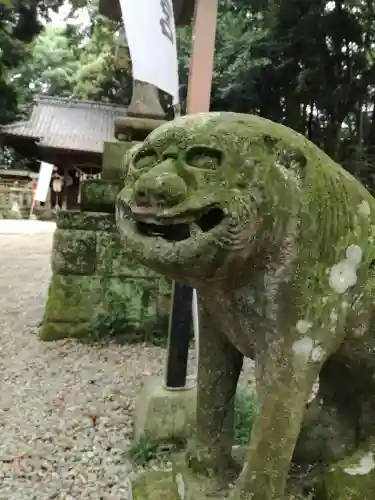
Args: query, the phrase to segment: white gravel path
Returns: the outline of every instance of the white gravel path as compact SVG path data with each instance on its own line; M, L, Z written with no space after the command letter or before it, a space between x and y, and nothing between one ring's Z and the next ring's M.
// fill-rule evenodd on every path
M165 354L163 349L144 345L130 346L108 346L102 347L78 344L73 341L60 341L53 343L41 343L36 336L38 324L41 320L50 276L50 254L54 224L29 221L0 221L0 372L2 379L0 398L0 500L76 500L81 499L128 500L127 478L131 467L124 454L132 436L132 416L135 398L146 376L163 373ZM93 426L93 416L97 416L97 425Z
M41 320L50 274L50 254L53 226L47 223L38 229L23 221L0 221L0 371L2 378L0 398L0 500L95 499L128 499L126 484L130 466L123 454L131 438L134 399L145 376L162 372L165 354L163 349L141 345L97 347L66 341L42 343L36 338L37 325ZM92 415L98 416L96 428L92 423Z

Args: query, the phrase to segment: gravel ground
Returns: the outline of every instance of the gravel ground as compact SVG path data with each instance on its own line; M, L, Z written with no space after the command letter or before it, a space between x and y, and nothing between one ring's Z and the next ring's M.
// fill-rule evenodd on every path
M50 252L54 227L52 223L39 224L17 221L0 221L0 372L3 380L0 399L0 500L40 500L55 499L74 500L83 499L124 500L129 498L127 483L131 467L124 454L132 436L132 416L135 398L146 376L163 373L165 354L164 349L142 345L97 347L68 341L40 343L36 336L38 324L41 320L50 276ZM248 365L247 374L252 371Z

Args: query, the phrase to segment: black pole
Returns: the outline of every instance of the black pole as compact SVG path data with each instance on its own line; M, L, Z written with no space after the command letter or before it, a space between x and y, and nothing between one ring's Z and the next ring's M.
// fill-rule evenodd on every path
M192 318L192 307L193 289L185 285L181 285L173 282L171 311L169 321L168 344L165 384L167 389L181 389L186 387L188 355L190 338L193 323ZM143 137L136 137L130 120L128 127L124 129L124 121L121 122L121 126L124 130L120 130L120 125L115 126L115 135L117 136L118 132L124 132L127 136L133 140L144 140L150 131L142 131ZM180 239L182 240L189 237L189 230L181 229ZM140 114L137 118L141 118Z
M171 312L169 324L169 335L166 370L166 388L174 389L185 388L186 384L188 356L190 337L192 329L192 308L193 288L173 282Z

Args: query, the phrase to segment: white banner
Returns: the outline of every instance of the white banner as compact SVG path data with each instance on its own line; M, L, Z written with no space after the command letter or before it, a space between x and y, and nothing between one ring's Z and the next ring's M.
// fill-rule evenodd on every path
M178 62L177 58L176 33L172 0L120 0L122 15L132 63L133 73L133 78L153 85L173 96L173 104L178 104L179 100Z
M37 186L35 196L35 201L44 202L46 201L53 170L53 165L45 162L41 162L41 166L40 168Z

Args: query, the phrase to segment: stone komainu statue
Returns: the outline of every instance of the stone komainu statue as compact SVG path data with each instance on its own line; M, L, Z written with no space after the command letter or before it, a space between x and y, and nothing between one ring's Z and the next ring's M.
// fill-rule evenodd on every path
M375 336L373 308L375 281L375 200L361 184L304 137L283 126L259 117L224 112L200 114L182 117L159 127L140 145L136 146L125 159L129 174L117 204L117 223L126 249L147 266L169 277L198 289L202 327L198 376L197 427L195 440L188 453L190 466L215 470L221 473L237 472L232 458L234 397L244 355L254 359L259 408L244 466L231 493L230 499L284 500L291 461L306 470L317 464L325 465L326 500L375 499ZM341 476L336 486L328 482L340 472ZM320 386L314 399L311 394L318 381Z

